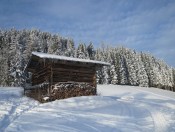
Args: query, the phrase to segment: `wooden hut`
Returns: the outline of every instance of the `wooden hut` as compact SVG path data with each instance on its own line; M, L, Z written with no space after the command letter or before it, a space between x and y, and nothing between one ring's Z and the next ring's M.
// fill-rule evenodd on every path
M96 71L97 69L102 67L103 66L108 66L111 64L103 62L91 60L74 58L70 57L61 56L50 54L43 53L39 52L32 52L31 58L26 67L25 70L31 73L32 73L31 86L27 86L24 88L24 92L27 96L32 97L42 102L45 100L51 100L60 99L77 96L96 95Z

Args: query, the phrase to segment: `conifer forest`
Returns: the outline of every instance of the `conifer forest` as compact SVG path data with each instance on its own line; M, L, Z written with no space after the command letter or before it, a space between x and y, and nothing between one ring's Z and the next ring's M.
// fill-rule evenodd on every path
M97 84L112 84L127 85L149 87L155 87L168 90L175 91L175 69L169 66L162 60L156 58L150 54L141 52L136 52L135 50L129 49L125 47L116 47L102 46L95 49L93 43L89 42L88 44L80 43L75 46L73 39L61 36L56 34L52 34L48 32L43 32L39 30L34 29L30 30L21 30L12 29L8 30L0 30L0 86L21 86L25 85L26 80L30 77L28 73L26 73L24 69L30 58L31 52L35 51L65 56L86 59L97 60L111 63L111 66L103 68L97 71Z

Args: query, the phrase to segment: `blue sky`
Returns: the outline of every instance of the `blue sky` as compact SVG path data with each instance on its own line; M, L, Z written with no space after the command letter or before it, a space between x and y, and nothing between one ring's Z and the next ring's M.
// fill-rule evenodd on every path
M95 47L99 47L101 43L105 43L114 46L123 46L134 49L138 51L149 52L155 56L159 58L164 60L171 66L175 67L175 0L0 0L0 29L8 29L14 27L18 29L22 29L24 28L28 29L35 28L53 33L57 33L63 36L73 38L76 44L82 42L88 43L91 41L94 43Z

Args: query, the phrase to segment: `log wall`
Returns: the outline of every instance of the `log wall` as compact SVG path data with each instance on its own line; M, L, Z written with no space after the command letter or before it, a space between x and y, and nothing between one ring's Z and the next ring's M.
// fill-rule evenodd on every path
M32 85L36 85L40 84L44 82L48 82L50 86L43 88L38 88L29 92L28 91L28 96L36 99L42 102L43 102L43 97L47 95L48 97L49 95L49 101L51 101L57 99L61 99L71 97L79 96L96 95L96 70L94 65L78 64L74 64L65 63L67 64L53 63L54 64L41 63L37 69L35 71L32 76ZM75 84L77 83L81 85L74 85L72 88L62 87L59 88L58 84L63 84L61 83L66 83ZM57 90L53 92L53 86L58 88ZM84 83L89 85L86 85L84 88Z
M96 77L96 72L94 67L90 67L84 66L85 67L81 66L73 65L55 64L57 65L54 65L52 69L53 73L53 84L55 84L59 82L66 82L70 81L77 82L85 82L90 83L95 86L97 84L93 83L96 81L94 77L95 75Z
M51 78L50 79L51 75L51 71L49 66L45 67L44 67L40 69L39 69L35 72L32 74L32 85L36 85L44 82L50 82Z

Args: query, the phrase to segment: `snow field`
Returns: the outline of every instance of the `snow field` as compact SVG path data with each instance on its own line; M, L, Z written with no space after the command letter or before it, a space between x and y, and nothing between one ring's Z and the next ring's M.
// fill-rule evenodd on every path
M58 100L53 102L43 104L39 104L38 102L33 100L26 97L21 97L21 88L0 88L0 130L6 132L13 131L24 132L31 131L35 132L40 131L55 131L66 132L99 132L120 131L153 132L160 132L175 131L175 93L168 91L152 88L133 87L129 86L109 85L98 85L98 92L100 96L87 96L71 98L62 100Z
M10 88L4 87L6 88L0 88L0 130L3 131L15 120L25 112L31 109L39 104L38 102L33 100L26 97L22 97L23 89L21 88L16 88L12 87Z

